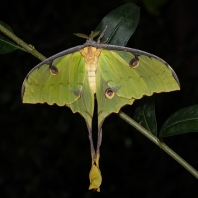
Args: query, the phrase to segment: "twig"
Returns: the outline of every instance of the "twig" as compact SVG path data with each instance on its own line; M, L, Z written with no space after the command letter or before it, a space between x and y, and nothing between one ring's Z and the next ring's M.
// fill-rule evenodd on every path
M20 46L25 50L23 51L25 51L31 54L37 58L42 61L46 59L47 58L40 53L32 46L27 44L11 32L5 28L5 27L0 24L0 31L3 33L18 44Z
M168 154L175 160L180 164L187 170L195 177L198 179L198 171L196 170L182 158L170 148L164 143L162 142L155 136L144 128L139 124L132 119L124 113L121 110L118 114L120 117L128 123L139 131L144 135L150 140L158 146Z

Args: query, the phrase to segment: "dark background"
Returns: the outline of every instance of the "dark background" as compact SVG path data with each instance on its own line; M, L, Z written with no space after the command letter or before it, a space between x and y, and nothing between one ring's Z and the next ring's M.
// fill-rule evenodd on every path
M84 198L97 197L142 197L155 198L188 197L193 198L198 196L198 182L194 177L170 157L128 124L115 114L108 117L103 126L103 140L101 148L100 168L102 172L103 180L100 194L88 191L89 182L88 175L91 165L88 134L85 122L79 114L72 114L71 109L55 106L22 104L20 90L24 78L31 68L38 64L39 60L24 52L18 50L11 53L0 56L0 198L41 198L45 197L52 198L57 197L61 198L80 197ZM181 83L181 92L155 94L157 120L159 129L167 118L176 111L184 107L197 104L198 94L198 23L198 15L196 1L174 0L141 0L137 1L117 0L92 1L88 0L80 1L63 1L43 0L25 1L0 0L0 19L10 25L17 36L33 46L44 55L48 57L68 48L81 44L86 41L74 36L73 33L80 32L88 34L93 30L104 16L109 12L125 3L134 2L141 7L141 13L139 25L127 46L140 49L155 54L168 62L177 73ZM198 133L189 133L163 139L167 144L196 169L198 169ZM132 117L139 100L132 106L123 107L123 111ZM96 135L97 118L94 117L94 132Z

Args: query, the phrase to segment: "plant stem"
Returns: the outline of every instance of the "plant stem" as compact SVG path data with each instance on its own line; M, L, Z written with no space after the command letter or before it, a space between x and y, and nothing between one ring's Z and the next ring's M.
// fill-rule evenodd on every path
M196 178L198 179L198 171L196 170L182 158L170 148L164 143L162 142L155 136L144 128L139 124L132 119L124 113L121 110L118 114L120 117L128 123L139 131L144 135L150 140L158 146L168 154L175 160L180 164L187 170Z
M18 44L20 46L25 50L23 51L25 51L31 54L37 58L42 61L46 59L47 58L40 53L32 46L27 44L11 32L5 28L5 27L0 24L0 31L3 33Z

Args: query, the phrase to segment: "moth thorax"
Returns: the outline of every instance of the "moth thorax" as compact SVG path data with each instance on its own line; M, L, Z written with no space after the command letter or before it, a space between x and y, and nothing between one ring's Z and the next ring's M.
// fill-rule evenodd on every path
M86 69L86 74L87 72L90 87L94 94L95 92L96 94L96 73L98 61L98 56L99 58L100 52L101 50L91 46L90 46L83 48L81 51L81 53L85 59Z

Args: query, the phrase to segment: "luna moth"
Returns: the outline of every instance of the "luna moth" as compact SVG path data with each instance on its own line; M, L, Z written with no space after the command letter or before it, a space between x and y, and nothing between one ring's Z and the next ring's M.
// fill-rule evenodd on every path
M101 173L99 167L100 147L102 139L102 125L106 117L113 113L118 113L121 108L126 105L132 105L134 100L142 98L144 96L150 96L155 93L175 91L180 89L179 81L173 69L162 59L152 54L140 50L114 45L103 44L99 42L101 35L96 43L93 39L98 33L92 33L88 36L83 34L76 35L87 39L86 43L66 50L48 58L33 68L26 76L22 86L22 99L23 103L46 103L50 105L66 106L70 108L73 113L79 112L86 122L89 134L92 164L89 176L90 178L90 184L89 188L100 192L100 187L102 180ZM92 137L92 121L94 110L94 103L95 99L97 100L98 118L98 138L96 150L94 148Z

